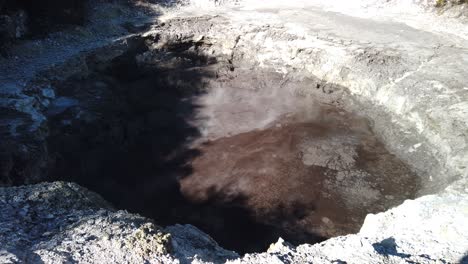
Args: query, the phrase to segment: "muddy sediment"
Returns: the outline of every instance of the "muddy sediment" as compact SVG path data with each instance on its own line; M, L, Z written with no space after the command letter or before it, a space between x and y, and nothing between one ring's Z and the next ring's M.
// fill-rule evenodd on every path
M315 122L297 123L286 120L281 121L267 129L243 133L229 137L206 142L199 147L200 154L191 163L192 173L180 181L182 194L193 203L208 203L246 208L255 221L281 229L280 235L289 241L297 243L311 242L335 236L358 232L367 213L375 213L397 205L417 191L418 184L415 180L415 176L404 163L388 152L359 118L351 116L347 113L334 109L329 111L326 122L321 123Z

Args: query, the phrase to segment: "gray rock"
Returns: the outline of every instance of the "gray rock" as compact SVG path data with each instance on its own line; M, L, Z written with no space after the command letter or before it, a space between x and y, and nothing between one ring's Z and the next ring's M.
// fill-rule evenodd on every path
M6 188L0 188L0 263L19 262L36 263L41 261L45 263L80 262L92 263L113 261L119 263L139 263L147 261L155 262L164 259L170 248L169 244L170 236L145 218L114 209L99 196L73 183L56 182L29 186Z
M231 259L239 258L238 254L234 252L226 250L218 246L214 240L195 227L190 225L174 225L166 228L163 230L171 234L171 243L174 254L174 256L184 261L182 263L200 262L211 263L221 263Z
M20 187L0 188L0 263L62 263L66 262L93 263L106 263L110 261L117 263L190 263L196 261L207 263L218 263L240 257L234 252L225 250L218 246L214 240L196 228L190 225L175 225L163 229L152 223L149 219L123 211L117 211L98 195L73 183L55 182Z

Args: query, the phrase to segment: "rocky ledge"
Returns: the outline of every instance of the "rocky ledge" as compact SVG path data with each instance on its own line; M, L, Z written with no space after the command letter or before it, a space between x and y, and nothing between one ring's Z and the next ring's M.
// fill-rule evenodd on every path
M148 219L122 211L117 211L98 195L73 183L55 182L20 187L6 188L0 188L0 263L68 263L72 262L87 263L165 263L189 262L194 259L198 259L208 262L218 262L239 257L236 253L222 249L208 236L191 225L181 225L171 226L164 229L156 225Z
M466 211L459 211L460 207L466 208L468 198L461 194L448 194L427 196L413 201L408 201L399 207L383 213L369 216L359 234L333 238L319 244L294 247L280 238L278 242L271 245L266 253L248 254L242 257L234 252L222 249L215 241L192 225L178 225L162 228L156 225L149 219L123 211L117 211L98 195L73 183L56 182L26 186L0 189L0 263L104 263L110 261L114 263L310 263L451 263L467 261L463 257L467 244L458 242L466 240Z

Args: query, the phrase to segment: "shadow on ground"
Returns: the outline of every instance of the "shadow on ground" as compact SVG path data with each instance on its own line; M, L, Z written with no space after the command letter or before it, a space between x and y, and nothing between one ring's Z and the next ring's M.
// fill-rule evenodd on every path
M460 264L468 264L468 253L467 251L464 257L460 259Z

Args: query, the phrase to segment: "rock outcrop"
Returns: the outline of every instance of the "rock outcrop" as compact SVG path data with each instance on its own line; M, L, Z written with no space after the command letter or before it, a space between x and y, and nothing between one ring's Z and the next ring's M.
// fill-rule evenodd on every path
M170 239L168 235L163 233L161 229L142 217L131 215L126 212L113 210L110 205L97 195L72 183L57 182L24 187L0 188L1 215L0 220L0 262L4 263L15 262L35 263L40 262L106 262L110 260L118 262L144 262L168 253Z
M46 166L47 152L44 140L47 135L45 110L55 98L55 93L49 82L56 77L65 78L79 71L86 71L86 66L79 54L110 44L115 39L129 34L143 25L154 15L153 11L114 3L103 3L97 2L88 16L88 24L83 27L74 27L70 29L57 32L51 32L47 37L30 40L25 40L9 48L9 56L0 58L0 111L1 115L0 130L2 137L0 144L0 184L5 186L39 182L44 179L40 171ZM52 71L48 78L39 77L36 81L32 81L39 72ZM60 67L54 67L56 63Z
M0 188L0 263L7 263L126 263L184 263L199 259L205 262L219 262L239 257L236 253L222 249L209 237L195 227L188 225L177 225L163 229L146 218L123 211L118 211L114 209L98 195L72 183L57 182L10 188Z
M368 218L359 234L333 238L319 244L294 247L281 239L270 247L267 252L258 254L248 254L240 258L236 253L222 249L208 236L193 226L187 225L176 225L162 229L146 218L123 211L117 211L99 196L73 183L55 182L20 187L0 188L0 263L59 263L70 262L91 263L111 261L117 263L214 263L332 263L340 262L355 263L453 263L467 261L462 257L466 250L465 235L467 231L465 223L466 214L459 211L460 206L466 206L468 200L462 193L427 196L414 201L408 201L399 207ZM424 223L423 229L420 223Z

